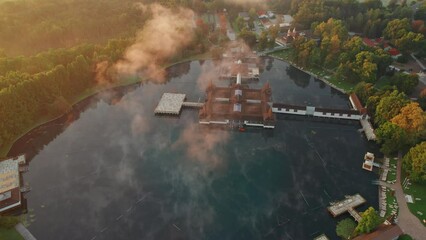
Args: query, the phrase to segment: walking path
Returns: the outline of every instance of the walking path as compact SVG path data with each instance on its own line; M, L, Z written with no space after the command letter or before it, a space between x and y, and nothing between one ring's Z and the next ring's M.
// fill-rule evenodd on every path
M402 161L400 156L397 163L397 177L396 181L392 186L395 190L395 195L399 206L398 223L399 227L403 230L404 233L408 234L414 238L414 239L419 240L424 239L426 235L426 227L421 223L419 219L412 214L408 208L405 197L402 187L401 180L401 169Z
M19 224L15 225L15 228L25 240L36 240L36 239L22 223L17 223Z

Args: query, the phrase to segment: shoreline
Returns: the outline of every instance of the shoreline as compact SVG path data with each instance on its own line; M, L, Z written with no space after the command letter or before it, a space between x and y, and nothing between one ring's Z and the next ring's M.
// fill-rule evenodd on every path
M4 153L0 153L0 157L8 157L11 149L14 144L20 139L35 129L41 126L57 120L70 112L75 106L84 101L92 97L105 91L113 90L116 88L129 86L134 84L141 83L145 81L150 81L147 79L136 78L130 81L125 81L119 82L110 86L105 87L86 91L89 93L83 94L79 97L76 97L77 100L72 102L69 109L65 112L53 118L43 121L38 122L16 138L14 140L11 144L4 149ZM322 81L329 86L337 90L342 93L347 95L348 93L344 90L334 85L334 84L315 74L298 66L289 60L274 56L270 55L266 55L269 57L285 62L299 70L316 78ZM169 64L165 64L164 69L166 69L178 64L184 63L189 61L204 60L208 60L212 58L209 56L203 56L204 54L196 56L190 57L186 59Z
M41 120L37 122L26 131L14 139L9 145L7 143L4 150L0 149L0 158L5 158L10 157L9 154L12 147L17 141L35 129L39 128L41 126L57 120L70 113L75 106L94 96L103 92L113 90L117 88L129 86L135 84L142 83L150 80L149 79L141 78L134 78L134 80L128 80L120 81L115 84L103 87L88 89L82 94L76 98L76 100L71 102L70 107L67 111L47 120ZM178 64L179 64L191 61L202 60L208 60L212 58L208 55L203 57L204 54L201 55L193 56L186 59L165 65L162 69L167 69Z
M348 95L348 92L341 88L340 88L334 84L327 80L313 73L298 66L291 61L276 56L270 55L266 55L269 57L283 61L288 63L288 64L301 71L312 76L317 79L322 81L328 85L329 86L339 91L340 92L345 94Z

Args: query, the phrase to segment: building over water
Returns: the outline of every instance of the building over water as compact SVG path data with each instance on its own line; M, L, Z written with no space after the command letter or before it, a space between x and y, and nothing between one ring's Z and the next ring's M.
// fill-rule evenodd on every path
M22 155L17 157L0 160L0 215L13 214L19 212L19 210L26 209L26 200L24 197L25 192L29 191L29 187L24 185L22 175L22 173L28 171L28 166L25 159L25 155Z
M223 54L223 63L220 70L220 79L230 79L235 80L238 74L240 74L242 80L258 80L260 72L259 65L259 60L257 56L251 49L246 46L235 43Z
M199 112L199 120L200 124L206 124L229 125L237 127L248 126L253 126L267 128L274 128L275 124L275 117L272 111L271 104L271 98L272 92L269 83L267 83L260 89L251 89L241 84L241 75L237 74L237 82L229 87L218 87L211 83L206 90L206 102Z

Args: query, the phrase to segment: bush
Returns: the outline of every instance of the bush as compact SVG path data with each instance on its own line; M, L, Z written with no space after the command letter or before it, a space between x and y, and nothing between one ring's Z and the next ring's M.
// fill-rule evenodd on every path
M398 239L399 240L413 240L413 239L410 235L406 234L401 235Z
M356 227L356 223L351 219L350 218L346 218L345 220L339 221L336 227L336 234L340 237L344 238L345 239L350 239Z
M9 229L13 227L20 222L18 217L10 216L3 216L1 217L0 218L0 227L3 228Z

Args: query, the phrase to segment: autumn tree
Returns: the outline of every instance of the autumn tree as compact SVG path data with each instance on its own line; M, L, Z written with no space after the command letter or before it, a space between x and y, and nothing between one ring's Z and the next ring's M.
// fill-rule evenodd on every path
M367 233L371 232L377 228L383 221L373 207L369 207L365 212L361 213L362 218L359 222L355 230L358 233Z
M410 24L409 19L405 18L403 19L395 19L389 22L383 32L383 34L386 38L391 40L398 39L399 39L405 35L410 31Z
M405 34L399 38L393 41L395 45L400 51L405 52L411 51L415 50L424 43L424 38L423 34L411 32L411 31Z
M296 14L294 16L294 21L306 28L310 27L311 23L325 21L326 17L324 2L323 0L303 0L302 2L297 4L298 9Z
M401 108L400 113L391 119L391 122L399 126L404 129L408 132L411 133L422 134L426 129L426 113L422 110L417 102L412 102Z
M377 136L378 141L381 145L381 152L387 155L394 153L402 149L408 145L411 141L407 134L405 130L399 126L390 122L386 122L378 127L375 132Z
M403 161L403 167L406 172L409 173L410 179L413 181L422 182L426 181L426 141L423 141L423 142L410 149L408 153L404 156Z
M400 92L404 92L406 94L411 94L416 86L418 85L419 81L419 75L415 74L395 73L390 79L390 84L396 86L397 88Z
M395 90L395 91L391 92L389 95L382 98L381 99L376 108L375 115L375 122L379 125L380 125L390 120L394 117L399 114L401 108L407 104L408 102L406 95Z
M314 34L321 38L321 47L320 45L321 53L321 58L326 66L332 67L336 65L338 57L341 51L342 43L346 40L348 36L348 32L345 26L341 20L338 20L331 18L327 22L323 22L315 27Z
M247 30L249 29L243 28L243 30L239 33L238 37L244 40L244 41L249 47L253 47L256 43L256 34L254 32Z
M359 98L364 105L366 104L369 97L374 95L375 91L374 87L372 83L361 82L357 84L354 89L354 92Z

